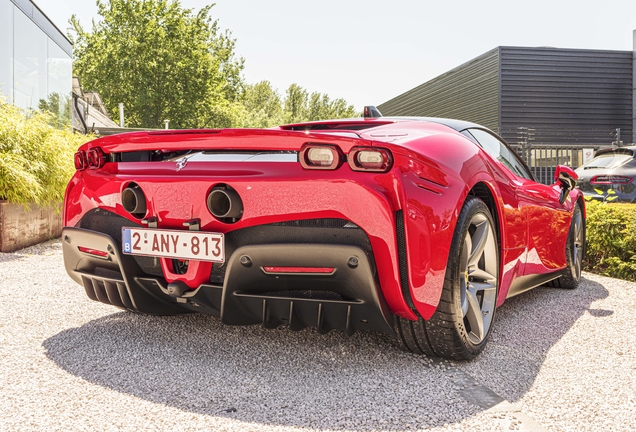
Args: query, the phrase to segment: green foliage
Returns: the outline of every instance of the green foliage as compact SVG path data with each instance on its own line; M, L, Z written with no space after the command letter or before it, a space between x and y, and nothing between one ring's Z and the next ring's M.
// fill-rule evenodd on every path
M602 201L605 202L611 202L615 201L619 198L618 197L613 189L608 189L605 191L602 190L597 188L594 188L595 192L603 198ZM596 200L594 199L596 198L588 197L584 198L588 201Z
M242 126L253 128L264 128L276 126L285 123L283 112L283 107L280 96L272 87L269 81L262 81L256 84L246 86L243 101L246 112Z
M348 105L344 99L340 98L331 101L328 95L314 92L309 95L304 89L296 84L292 84L287 91L287 97L285 101L285 114L287 123L322 120L329 119L350 118L359 116L352 105Z
M596 201L590 201L586 202L587 210L587 255L584 264L586 270L628 280L636 281L636 205L632 204L613 203L609 204Z
M112 117L117 118L118 103L125 103L126 125L132 127L163 127L164 119L169 119L172 128L226 127L238 123L244 115L244 110L239 100L243 90L242 72L244 59L237 59L234 54L235 42L230 33L220 31L217 22L210 17L211 5L205 7L195 14L189 9L182 8L178 0L97 0L98 13L103 19L93 23L91 32L85 31L74 15L70 21L74 31L70 36L74 43L74 74L80 77L84 88L99 92Z
M58 128L71 128L71 96L60 93L51 93L46 100L44 99L40 99L38 107L40 111L46 111L51 114L50 121L51 126Z
M64 130L53 127L54 119L50 113L31 112L27 117L17 108L0 99L0 199L19 204L27 204L31 202L44 205L62 201L67 183L75 171L73 157L79 145L94 137L72 133L69 129Z
M348 105L344 99L331 100L328 95L315 92L310 95L305 89L294 83L286 90L286 96L283 102L277 91L273 89L269 81L262 81L254 85L246 85L243 97L243 103L246 113L242 125L244 127L270 127L288 123L295 123L329 119L350 118L359 116L352 105Z

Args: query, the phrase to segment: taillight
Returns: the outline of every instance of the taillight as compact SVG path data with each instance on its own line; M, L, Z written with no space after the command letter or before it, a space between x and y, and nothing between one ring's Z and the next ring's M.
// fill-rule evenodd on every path
M301 149L299 155L301 165L306 169L312 169L333 170L338 168L341 164L344 158L339 148L335 146L320 144L307 143Z
M350 150L347 160L352 170L356 171L387 172L392 167L393 159L390 151L382 148L362 147L355 147Z
M106 160L105 156L101 148L98 147L90 149L87 153L88 166L94 169L101 168L105 164Z
M79 151L75 153L74 158L74 162L76 170L81 171L81 170L85 170L88 166L88 164L86 154L84 151Z
M593 177L590 181L591 184L606 184L604 185L613 184L627 184L633 182L634 178L629 176L609 175L599 175Z

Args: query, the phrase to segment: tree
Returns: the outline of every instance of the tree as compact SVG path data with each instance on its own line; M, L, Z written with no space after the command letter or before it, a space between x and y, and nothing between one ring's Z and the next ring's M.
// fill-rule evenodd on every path
M354 107L341 98L331 101L328 95L315 92L310 94L297 84L293 84L287 89L286 96L284 105L285 109L286 122L293 123L308 121L313 121L329 119L350 118L359 116Z
M172 128L228 127L237 124L245 113L239 99L243 89L242 71L244 60L234 55L235 42L228 31L220 32L216 21L209 16L212 5L202 8L196 15L189 9L182 8L178 0L97 0L98 13L103 19L93 23L91 32L85 31L74 15L70 21L74 31L69 35L74 43L74 71L87 89L98 91L112 116L117 117L118 103L124 103L127 127L162 127L165 119L169 119Z
M286 92L286 97L284 106L285 110L286 121L290 123L294 123L306 121L307 117L308 92L295 83L290 85Z
M285 123L281 98L277 91L271 85L269 81L262 81L256 84L246 86L243 97L243 104L247 113L244 120L244 127L249 127L264 128L276 126Z

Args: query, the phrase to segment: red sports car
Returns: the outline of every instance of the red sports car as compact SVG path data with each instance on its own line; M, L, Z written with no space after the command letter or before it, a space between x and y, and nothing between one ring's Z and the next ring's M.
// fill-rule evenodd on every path
M337 328L349 335L360 329L394 334L412 352L454 359L469 359L480 353L489 337L496 309L505 299L542 284L574 289L579 283L585 246L585 205L580 191L574 188L576 175L570 168L558 166L554 185L537 184L527 166L500 137L480 125L446 118L384 118L372 107L365 107L365 118L294 124L266 130L190 130L131 133L97 139L82 146L74 157L77 170L67 187L64 211L63 250L66 269L91 299L133 311L157 315L196 312L218 315L223 323L237 325L289 326L293 331L314 326L320 334Z

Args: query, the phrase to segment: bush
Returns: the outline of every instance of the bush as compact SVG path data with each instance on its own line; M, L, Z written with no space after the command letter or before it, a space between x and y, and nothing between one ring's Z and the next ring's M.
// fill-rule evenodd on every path
M50 125L52 115L41 112L30 112L27 116L19 109L0 98L0 198L13 203L26 205L31 202L41 205L52 204L63 200L65 188L75 170L73 156L79 145L95 137L73 133L69 130L56 129Z
M636 205L632 204L608 203L602 203L595 201L587 201L587 254L584 264L584 268L589 271L627 280L636 280Z

